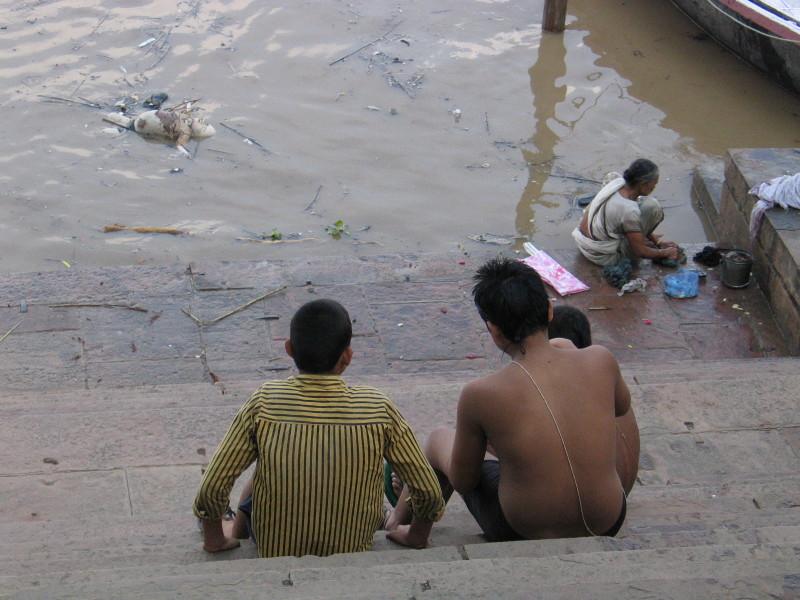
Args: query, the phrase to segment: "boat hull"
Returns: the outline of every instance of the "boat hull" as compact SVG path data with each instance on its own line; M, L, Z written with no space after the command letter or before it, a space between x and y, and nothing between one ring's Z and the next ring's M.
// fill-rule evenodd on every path
M768 3L756 0L671 0L673 4L720 44L780 85L795 94L800 95L800 28L795 21L789 19L777 12L771 16Z

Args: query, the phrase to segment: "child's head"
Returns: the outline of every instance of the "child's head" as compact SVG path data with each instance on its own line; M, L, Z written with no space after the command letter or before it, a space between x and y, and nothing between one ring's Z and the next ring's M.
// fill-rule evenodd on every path
M507 258L494 258L479 268L473 279L477 282L473 289L473 297L481 318L497 327L509 342L519 344L529 335L547 329L550 301L539 274L525 263Z
M548 338L565 338L573 342L577 348L584 348L591 345L591 331L590 324L585 314L577 308L567 305L559 305L553 308L553 317L549 324L548 333Z
M305 304L293 316L290 325L290 336L291 354L299 371L314 374L329 374L336 366L342 354L350 345L352 334L352 324L348 313L344 307L336 301L328 299L319 299Z

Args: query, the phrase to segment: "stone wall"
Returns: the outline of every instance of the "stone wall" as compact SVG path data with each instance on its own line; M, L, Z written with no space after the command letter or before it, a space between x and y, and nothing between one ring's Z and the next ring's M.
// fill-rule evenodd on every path
M776 207L765 213L758 236L751 246L749 239L749 224L751 212L758 198L749 194L749 190L760 183L782 175L792 175L800 171L800 149L730 149L725 160L725 175L722 192L718 226L720 247L730 247L750 250L755 256L753 272L769 303L794 355L800 354L800 270L800 211L793 209L786 210Z

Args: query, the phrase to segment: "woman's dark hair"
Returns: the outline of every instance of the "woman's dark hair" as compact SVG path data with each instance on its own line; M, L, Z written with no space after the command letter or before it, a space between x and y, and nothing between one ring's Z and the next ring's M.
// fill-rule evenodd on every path
M305 304L294 315L290 324L290 340L294 362L301 372L316 374L330 373L336 365L344 350L350 346L352 335L352 324L348 313L344 307L336 301L328 299L319 299Z
M659 167L653 162L644 158L638 158L627 168L623 174L626 183L632 187L639 183L656 180L659 176Z
M523 262L506 258L495 258L480 267L473 279L476 283L472 291L475 303L481 318L497 326L508 341L518 345L529 335L547 329L549 313L549 298L539 274L532 268Z
M570 339L578 349L592 345L590 324L587 317L581 310L569 305L559 305L554 307L553 312L553 318L550 322L548 328L548 337L552 339L556 337Z

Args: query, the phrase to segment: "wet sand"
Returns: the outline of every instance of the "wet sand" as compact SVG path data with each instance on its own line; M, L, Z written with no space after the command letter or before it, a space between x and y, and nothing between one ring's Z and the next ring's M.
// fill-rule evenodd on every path
M0 10L4 59L0 64L0 191L6 214L0 226L0 272L17 272L81 267L322 255L360 255L487 248L466 236L483 233L526 236L542 248L567 248L579 214L574 199L593 192L607 170L621 170L636 156L647 156L660 164L663 176L656 192L668 216L662 232L676 241L699 242L708 238L688 198L693 167L722 157L728 147L800 147L800 102L703 37L668 1L644 0L634 3L569 0L568 30L562 35L541 34L541 3L466 0L377 2L133 1L121 2L8 2ZM170 95L167 105L195 99L196 113L215 125L218 134L191 148L195 159L131 133L114 131L101 119L125 95L143 99L160 90ZM192 233L185 236L103 232L104 225L175 227ZM274 233L313 240L276 245L240 240ZM336 241L325 231L340 220L349 234ZM45 96L97 103L100 108L56 101Z

